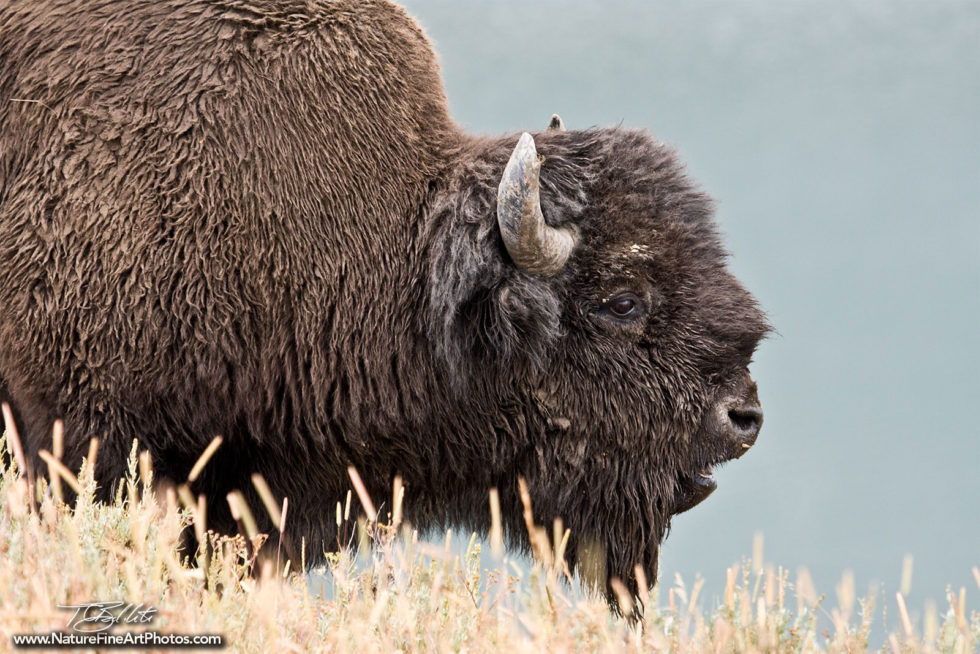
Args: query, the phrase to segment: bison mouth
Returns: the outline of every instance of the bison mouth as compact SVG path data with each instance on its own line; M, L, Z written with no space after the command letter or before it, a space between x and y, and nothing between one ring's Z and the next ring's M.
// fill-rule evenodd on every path
M758 399L756 386L746 369L738 378L732 388L722 395L707 414L694 440L701 448L692 459L692 465L679 475L674 498L674 513L678 514L689 510L703 501L718 487L713 475L713 466L742 457L755 442L763 422L763 413Z
M693 475L681 475L675 495L674 513L679 514L685 512L704 501L718 486L713 476L713 471L710 465L706 467Z

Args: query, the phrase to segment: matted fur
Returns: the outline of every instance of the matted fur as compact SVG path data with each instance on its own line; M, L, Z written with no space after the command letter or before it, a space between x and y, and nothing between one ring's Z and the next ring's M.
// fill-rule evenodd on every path
M27 4L0 0L0 395L14 404L31 454L48 445L52 422L66 420L66 464L77 467L91 437L102 439L97 475L106 491L120 475L134 437L150 451L158 474L182 482L195 458L216 433L227 439L193 489L212 498L211 524L233 529L222 498L233 487L251 493L250 474L262 472L277 495L290 497L289 532L313 554L336 545L332 507L348 488L347 466L355 465L377 498L387 497L394 475L404 476L410 517L420 526L449 523L485 527L488 487L500 487L512 534L523 534L515 481L526 477L539 521L561 516L572 531L571 554L583 537L606 547L608 573L631 581L636 563L654 580L658 548L676 504L679 478L725 458L702 420L712 403L737 384L767 326L753 299L726 270L708 199L687 179L673 152L640 130L535 131L542 167L542 208L550 225L576 225L579 243L562 273L543 279L514 268L496 225L496 188L518 135L481 139L462 133L449 117L436 57L420 28L402 9L383 1L58 0ZM612 320L602 303L624 287L644 296L650 313L641 323Z

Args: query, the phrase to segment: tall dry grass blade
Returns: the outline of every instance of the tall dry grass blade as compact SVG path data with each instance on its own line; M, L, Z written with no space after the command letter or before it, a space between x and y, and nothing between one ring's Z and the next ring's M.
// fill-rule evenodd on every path
M396 475L393 482L392 513L391 526L393 530L397 530L402 521L402 515L404 495L405 490L402 479L400 475Z
M251 475L251 480L270 518L273 525L278 526L282 518L278 503L266 481L260 473L255 473Z
M495 488L491 488L489 492L489 498L491 517L490 542L491 550L493 556L498 559L502 558L504 551L503 530L499 491Z
M779 577L778 606L780 612L784 611L785 594L788 578L788 571L784 571L783 567L779 565L778 573Z
M60 418L54 421L52 429L52 454L59 460L64 456L64 422Z
M348 466L348 473L352 481L355 490L364 509L369 522L375 523L377 519L377 512L364 484L359 474L354 466Z
M571 533L571 529L566 528L556 548L556 559L561 565L563 570L571 582L571 576L566 557L567 548Z
M244 495L240 491L236 491L240 504L240 509L243 522L246 528L246 533L249 539L255 539L259 534L257 523L251 510L249 505L245 499Z
M202 532L202 537L198 540L203 548L206 542L207 524L207 500L205 495L202 493L198 495L196 511L197 511L196 518L200 523L200 527Z
M196 511L196 501L187 484L182 484L177 487L177 493L180 500L184 507L192 512Z
M534 521L532 502L526 480L522 477L518 477L518 484L519 494L523 507L523 515L527 532L530 540L532 553L535 559L543 563L549 569L553 564L552 546L545 528L537 526Z
M288 497L284 497L283 500L282 507L280 515L280 519L278 527L280 535L281 537L284 533L288 509Z
M243 495L240 491L235 490L227 494L226 499L229 505L233 518L244 526L244 535L250 540L254 539L258 534L257 524L251 511Z
M279 567L281 558L281 550L286 540L285 531L286 518L288 509L288 498L284 497L279 517L278 530L279 536L277 544L276 559L276 566ZM295 551L290 542L287 546L287 553L291 558L287 561L284 572L288 571L291 559L295 557ZM285 578L285 574L282 576Z
M965 587L960 587L959 600L956 608L957 626L962 633L967 633L968 625L965 607L966 593Z
M518 483L519 495L524 509L523 514L526 528L529 534L533 536L534 530L534 520L530 494L526 480L522 477L518 477Z
M903 560L900 587L900 591L903 596L910 595L914 564L914 559L912 554L906 554Z
M518 484L519 494L523 507L523 517L531 545L532 553L536 560L547 563L551 560L551 550L546 530L537 527L534 521L532 502L527 483L523 477L518 477Z
M765 565L764 584L764 595L767 606L774 606L776 599L776 574L773 566L770 562Z
M752 572L756 574L761 574L763 571L764 555L764 536L762 532L756 532L753 538L752 555L752 559L751 563L752 567Z
M357 519L357 550L358 556L365 559L370 556L371 546L370 536L368 530L368 520L361 516Z
M553 556L557 562L561 560L560 551L561 540L565 531L562 518L558 517L553 522L552 538L553 550Z
M855 584L855 577L853 571L849 570L845 570L842 575L841 581L836 587L838 602L845 623L849 620L852 613L856 597Z
M935 602L927 599L925 612L923 632L924 644L929 647L934 646L940 630L940 624L938 612Z
M54 422L52 429L52 454L54 458L60 461L64 452L64 422L59 419ZM61 484L61 477L49 463L48 468L50 481L53 496L57 502L63 503L64 499Z
M143 450L139 456L139 463L140 477L143 483L147 487L151 485L153 481L152 462L151 453L147 450Z
M906 604L902 592L896 593L896 598L899 610L901 620L906 637L910 640L913 636L913 628L907 610Z
M89 444L87 459L89 468L94 478L100 442L99 437L91 437Z
M81 486L75 475L59 460L46 450L41 449L38 454L40 458L48 465L50 471L58 476L66 482L76 494L81 494Z
M634 569L634 573L636 577L639 593L642 603L642 598L647 594L650 588L644 567L638 564Z
M199 457L192 467L187 479L188 483L193 483L199 476L208 462L223 442L223 437L219 435L212 440Z
M550 542L547 530L543 527L535 525L534 530L531 536L533 544L534 543L539 554L539 559L547 570L553 569L554 562L552 546Z
M727 609L733 612L735 608L735 586L738 568L736 564L735 566L729 567L726 572L726 585L724 595L724 603Z
M15 423L10 405L5 402L1 404L5 428L15 461L21 473L26 475L28 470L27 463L22 446L18 430Z
M980 568L979 568L975 566L972 569L972 573L975 580L979 590L980 588Z
M610 585L617 600L621 612L624 616L628 616L632 614L634 607L631 595L624 583L617 577L613 577L610 581Z

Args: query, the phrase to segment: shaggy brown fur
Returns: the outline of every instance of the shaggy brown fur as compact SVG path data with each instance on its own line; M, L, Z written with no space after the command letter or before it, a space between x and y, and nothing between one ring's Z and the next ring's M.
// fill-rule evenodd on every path
M671 514L684 506L685 479L735 453L707 417L723 398L749 396L746 368L766 325L752 298L726 270L708 199L689 182L673 153L642 132L619 129L536 132L542 167L542 207L549 224L576 226L579 243L561 274L545 279L515 268L502 245L496 218L496 188L517 136L488 139L466 136L450 120L436 59L419 26L401 9L385 1L89 0L12 3L0 1L0 396L14 404L31 454L46 446L54 419L66 420L68 466L77 466L92 435L102 439L98 476L106 490L120 475L134 437L151 452L158 474L182 482L195 458L216 433L227 440L194 488L212 498L212 524L233 529L221 498L231 488L251 489L249 474L261 471L278 495L290 497L289 531L313 553L336 544L332 506L348 489L347 466L356 465L375 497L387 497L394 474L403 475L415 523L485 525L487 488L500 486L514 537L522 533L515 479L527 477L539 520L561 516L576 536L599 540L606 549L608 573L630 580L638 562L655 578L656 554ZM626 320L610 314L608 300L625 289L639 299L641 311Z

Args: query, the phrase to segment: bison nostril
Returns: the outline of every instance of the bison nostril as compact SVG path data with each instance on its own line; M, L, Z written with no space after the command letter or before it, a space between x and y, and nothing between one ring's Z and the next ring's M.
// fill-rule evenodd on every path
M757 435L761 427L763 419L763 413L761 409L757 407L742 407L729 410L728 416L737 436L744 439L749 440L754 439Z

